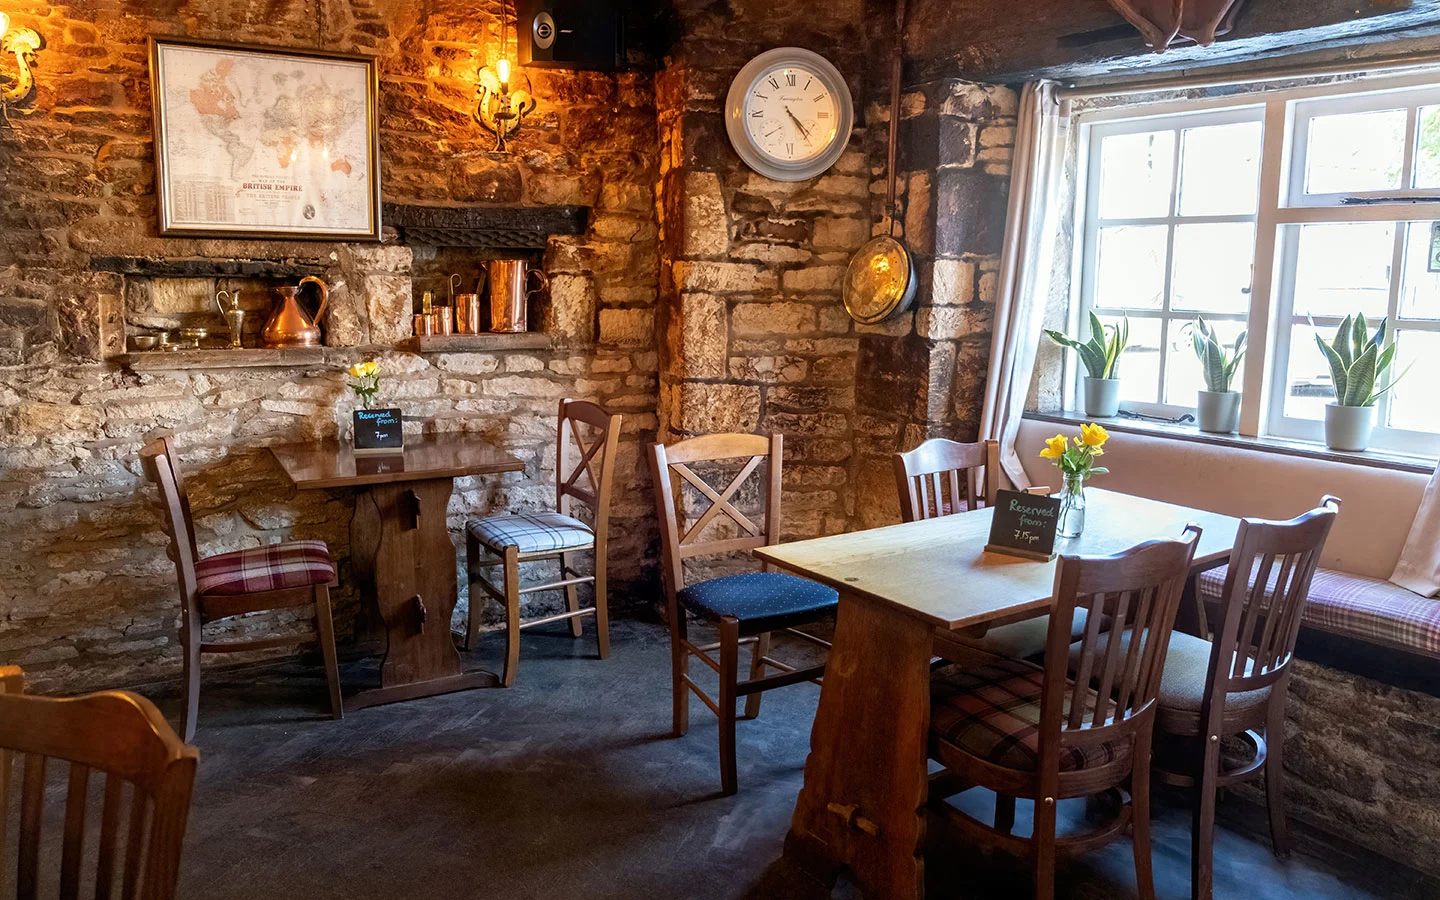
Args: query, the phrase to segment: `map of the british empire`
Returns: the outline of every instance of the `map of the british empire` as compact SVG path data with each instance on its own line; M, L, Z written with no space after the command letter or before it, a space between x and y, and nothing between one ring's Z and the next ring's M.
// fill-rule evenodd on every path
M369 234L374 230L369 105L369 66L357 61L162 44L157 55L161 102L159 120L165 214L167 228Z

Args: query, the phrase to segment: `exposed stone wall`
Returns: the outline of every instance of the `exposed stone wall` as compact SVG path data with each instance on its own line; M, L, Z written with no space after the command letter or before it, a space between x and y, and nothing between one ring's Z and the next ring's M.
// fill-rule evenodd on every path
M615 599L650 598L656 541L647 475L638 448L655 434L658 360L654 332L657 262L654 187L658 172L652 75L642 69L618 74L530 71L540 105L508 157L488 153L493 139L470 120L476 66L496 56L498 0L354 0L157 4L147 19L136 5L22 2L5 7L17 25L35 27L45 37L35 106L0 133L0 589L0 662L22 664L42 690L126 684L175 670L177 601L164 539L136 461L137 449L154 434L173 434L187 474L203 553L291 538L323 537L341 562L340 618L346 624L354 610L347 533L353 498L345 491L295 493L263 446L338 434L352 407L339 367L362 358L379 358L386 374L384 393L409 416L408 429L473 431L527 460L524 475L461 481L449 513L454 538L466 518L492 510L553 504L555 407L560 396L598 398L626 416L612 533L612 589ZM556 339L557 350L420 356L398 351L416 291L414 253L390 236L385 245L162 239L156 236L146 36L177 35L367 53L379 57L384 199L409 203L582 204L593 208L586 234L552 240L543 258L553 283L543 323ZM103 337L118 327L115 296L137 322L208 316L209 290L240 286L258 314L265 305L261 284L146 280L95 270L104 256L309 260L339 282L328 318L325 366L135 374L103 361ZM536 595L537 608L557 601Z

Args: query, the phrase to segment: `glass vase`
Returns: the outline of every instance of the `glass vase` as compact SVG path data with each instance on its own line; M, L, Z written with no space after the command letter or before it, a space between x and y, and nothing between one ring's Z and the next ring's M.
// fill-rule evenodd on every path
M1057 530L1058 537L1071 538L1080 536L1084 530L1086 514L1086 497L1084 491L1084 475L1066 475L1060 493L1061 505Z

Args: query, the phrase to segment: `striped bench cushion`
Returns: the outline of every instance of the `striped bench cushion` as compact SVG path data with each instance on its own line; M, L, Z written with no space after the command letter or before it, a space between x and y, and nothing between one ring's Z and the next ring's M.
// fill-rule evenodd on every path
M1440 600L1423 597L1387 581L1317 568L1305 608L1303 621L1306 626L1440 659ZM1204 573L1199 578L1200 595L1207 600L1219 602L1228 570L1221 567Z
M469 533L486 546L498 552L515 545L519 553L557 551L589 546L595 539L594 533L580 520L554 512L528 513L500 515L471 521L467 526Z
M336 571L325 543L316 539L273 544L226 553L202 559L196 565L197 588L202 595L241 595L330 583L335 579Z
M934 673L931 683L931 740L940 743L937 754L943 763L945 751L959 751L998 766L1021 771L1034 771L1038 764L1038 728L1045 670L1022 660L1001 660L976 668L949 666ZM1126 758L1131 754L1131 741L1125 740L1084 747L1064 747L1059 756L1061 772L1101 766Z

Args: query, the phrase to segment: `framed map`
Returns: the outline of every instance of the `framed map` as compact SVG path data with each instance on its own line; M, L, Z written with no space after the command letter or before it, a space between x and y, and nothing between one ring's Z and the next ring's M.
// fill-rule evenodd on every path
M381 240L376 64L371 57L167 39L151 39L150 48L160 235L171 236L277 237L310 239Z

